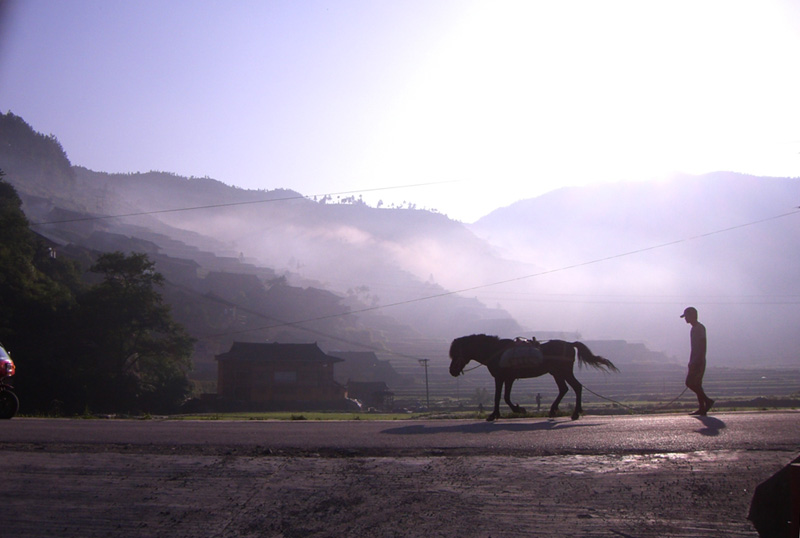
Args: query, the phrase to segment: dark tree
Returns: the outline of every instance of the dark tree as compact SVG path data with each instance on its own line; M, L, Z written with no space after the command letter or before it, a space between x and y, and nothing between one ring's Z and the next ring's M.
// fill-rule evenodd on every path
M74 297L69 288L50 276L40 265L46 258L50 270L77 286L78 274L74 265L51 260L46 254L47 246L29 229L27 219L21 209L21 202L14 188L0 179L0 340L12 353L17 366L17 374L14 381L21 399L22 412L47 411L53 401L59 399L66 386L64 381L69 378L69 363L64 357L67 351L64 347L70 336L66 331L75 305Z
M88 288L82 281L77 264L68 260L56 259L42 239L31 231L19 197L13 187L2 180L0 170L0 340L12 353L18 368L15 379L23 412L82 412L87 409L110 412L165 412L175 409L189 393L188 373L193 342L181 325L176 324L157 289L165 281L145 254L124 255L120 252L101 255L90 270L102 276L102 282Z
M190 368L193 341L182 327L173 321L169 308L156 288L163 284L163 276L154 270L154 265L145 254L135 253L127 256L119 251L102 255L90 270L103 276L103 280L78 298L80 326L75 329L82 335L80 369L84 379L86 405L93 410L103 411L152 412L164 412L172 410L186 398L190 389L187 373Z

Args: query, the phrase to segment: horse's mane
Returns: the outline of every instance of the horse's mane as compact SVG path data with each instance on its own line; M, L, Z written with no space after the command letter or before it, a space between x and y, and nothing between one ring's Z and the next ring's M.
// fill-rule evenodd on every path
M460 337L452 341L450 349L450 358L459 353L459 349L466 348L476 350L486 350L496 349L512 343L512 339L503 339L495 335L479 334L472 334L472 335Z
M506 340L494 335L478 334L473 334L468 336L464 336L457 338L452 342L449 355L453 357L457 354L459 349L463 346L470 348L483 348L487 346L494 346L511 340Z
M498 336L494 335L480 334L475 334L467 336L461 338L466 339L471 341L475 341L483 343L487 342L491 342L493 343L498 342L502 342L509 339L502 339Z
M478 340L490 340L495 341L500 340L499 336L494 335L480 334L473 334L466 337L466 338Z
M472 345L493 345L513 342L511 339L505 339L495 335L479 334L474 334L457 339L465 343Z

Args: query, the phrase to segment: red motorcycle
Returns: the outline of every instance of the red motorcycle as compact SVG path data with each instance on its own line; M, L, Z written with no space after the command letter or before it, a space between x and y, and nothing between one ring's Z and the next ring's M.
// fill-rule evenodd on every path
M9 419L16 415L19 409L19 401L9 380L15 373L15 366L9 355L4 348L0 344L0 419Z

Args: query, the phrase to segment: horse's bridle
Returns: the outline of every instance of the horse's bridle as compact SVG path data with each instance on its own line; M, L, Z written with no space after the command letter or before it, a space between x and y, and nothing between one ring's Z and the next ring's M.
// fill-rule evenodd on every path
M472 371L481 367L485 365L479 362L478 361L477 365L469 369L466 369L462 368L460 375L464 375L467 372Z
M480 368L483 364L476 361L477 365L469 369L465 369L466 365L473 359L465 358L465 355L461 351L463 346L460 343L459 348L459 360L464 362L458 375L463 375L467 372Z

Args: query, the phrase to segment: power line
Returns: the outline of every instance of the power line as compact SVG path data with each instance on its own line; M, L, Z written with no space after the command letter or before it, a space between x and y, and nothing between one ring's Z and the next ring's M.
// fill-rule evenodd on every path
M795 210L786 213L714 231L638 249L557 268L495 282L415 298L382 305L378 305L340 313L326 315L299 321L291 322L251 329L243 332L272 329L290 325L294 326L304 323L316 322L351 315L369 312L431 300L524 280L574 269L634 255L686 242L692 241L775 220L800 213L800 211Z
M459 182L459 180L448 180L446 181L432 182L365 189L318 194L314 194L307 196L299 195L275 198L252 200L176 208L136 212L113 215L100 215L79 217L60 220L36 222L30 223L31 226L36 226L50 224L59 224L120 218L151 215L210 209L277 202L332 196L338 196L410 188L438 185Z
M385 308L415 303L508 283L603 262L648 251L715 235L774 220L798 213L798 210L755 221L660 244L572 265L496 282L402 301L334 314L290 322L273 317L213 295L202 294L192 289L170 281L172 286L197 295L207 300L234 307L263 319L275 321L275 324L255 328L224 332L208 336L219 337L290 326L325 338L381 353L407 359L416 360L425 367L427 372L427 359L395 352L376 346L350 340L311 328L302 326L303 324L379 310Z
M642 253L708 237L779 219L790 215L794 215L800 213L800 211L794 210L793 211L762 219L718 230L654 245L605 257L578 263L558 268L486 284L463 289L452 293L467 292L508 283L517 282L523 280L596 264L603 262L626 257Z
M290 326L331 340L381 353L403 358L415 360L425 360L418 357L391 351L377 346L351 340L323 332L316 329L301 326L300 324L310 322L314 320L305 320L293 322L285 321L227 300L212 294L205 294L186 286L169 280L165 281L175 288L196 295L203 299L237 309L260 318L277 322L277 325L211 334L206 336L215 338L257 331ZM337 316L347 315L346 312Z
M578 293L544 295L533 292L516 291L514 292L502 292L491 296L491 300L504 301L518 301L546 303L589 304L666 305L684 304L687 299L678 297L613 295L595 295ZM716 296L705 297L694 295L692 300L702 300L704 305L800 305L800 295L789 294L789 295Z
M396 302L291 322L280 320L227 301L199 294L203 297L225 303L262 318L276 321L276 324L220 334L213 336L220 336L292 326L332 339L380 352L417 360L417 357L395 353L366 344L350 341L301 326L304 324L364 313L436 299L520 281L634 255L739 229L797 214L797 209L793 211L754 221L655 245L544 271L479 285L415 298ZM31 225L53 224L126 217L185 211L302 199L307 197L300 195L290 197L256 200L142 212L110 216L99 216L35 223ZM385 187L356 191L345 191L327 194L322 196L371 192L457 182L452 181L433 182L390 187ZM197 293L191 289L172 283L174 286Z

